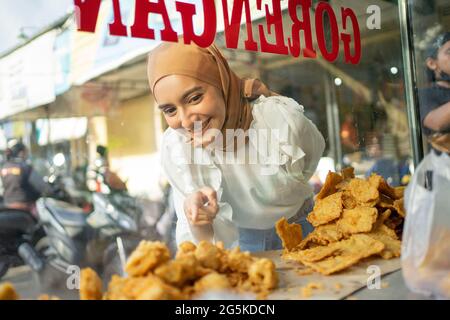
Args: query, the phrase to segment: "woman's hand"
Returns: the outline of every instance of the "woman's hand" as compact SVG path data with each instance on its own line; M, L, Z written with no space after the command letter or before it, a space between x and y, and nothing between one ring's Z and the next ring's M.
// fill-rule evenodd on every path
M184 208L185 214L190 224L194 226L198 226L211 225L219 210L217 202L217 195L215 190L209 187L203 187L197 191L187 196L184 202Z

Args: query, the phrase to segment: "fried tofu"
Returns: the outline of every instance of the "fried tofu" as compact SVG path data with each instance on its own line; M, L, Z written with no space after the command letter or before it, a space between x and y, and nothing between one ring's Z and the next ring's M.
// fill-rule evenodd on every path
M343 211L342 218L336 223L338 230L344 234L353 234L357 233L370 232L377 218L378 213L377 209L373 208L365 207L358 207L353 209L346 209Z
M0 284L0 301L3 300L18 300L19 298L19 296L16 291L12 283L8 282L7 282Z
M131 255L127 261L126 265L125 270L129 275L134 276L143 276L154 270L158 266L166 262L170 259L170 251L164 243L160 242L155 242L141 241L137 248Z
M275 225L275 228L278 235L282 241L282 244L286 251L290 251L296 247L302 240L302 229L301 225L293 223L294 224L289 224L286 218L282 217Z
M372 256L380 256L385 259L389 259L399 257L401 252L401 236L403 221L406 214L403 207L403 187L391 188L381 176L374 174L367 179L354 178L354 170L347 168L342 171L341 175L328 173L327 180L316 201L313 212L309 214L307 218L313 225L315 229L293 248L284 241L283 246L285 250L282 255L284 259L298 262L307 268L326 275L332 274L346 269L366 258ZM293 230L291 237L295 239L295 229L288 229L287 221L280 221L276 224L283 224L284 229Z
M98 275L93 269L89 268L81 269L80 280L80 288L79 292L81 300L102 300L102 281Z
M325 198L330 195L336 193L337 189L336 190L336 185L343 181L343 180L342 176L336 173L329 171L325 181L324 185L321 190L316 196L316 200L320 200Z
M354 234L349 239L336 242L324 247L318 247L298 252L296 259L308 267L325 275L329 275L343 270L357 263L361 260L368 257L382 252L385 246L381 241L378 241L364 234Z
M315 227L328 223L339 218L341 215L343 209L342 192L338 192L318 201L317 201L312 212L308 215L307 220Z

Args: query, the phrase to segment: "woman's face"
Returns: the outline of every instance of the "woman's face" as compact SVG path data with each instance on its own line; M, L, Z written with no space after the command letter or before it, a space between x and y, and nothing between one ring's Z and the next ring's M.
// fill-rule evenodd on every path
M450 41L447 41L438 51L437 58L435 59L429 58L427 59L427 63L428 67L436 73L437 76L441 72L443 72L450 75Z
M191 77L180 75L170 75L159 80L156 84L154 90L154 95L159 108L163 113L168 125L173 129L180 129L184 131L183 133L189 137L194 145L205 147L213 141L216 130L208 130L213 129L221 130L224 124L226 111L225 102L221 90L214 86Z

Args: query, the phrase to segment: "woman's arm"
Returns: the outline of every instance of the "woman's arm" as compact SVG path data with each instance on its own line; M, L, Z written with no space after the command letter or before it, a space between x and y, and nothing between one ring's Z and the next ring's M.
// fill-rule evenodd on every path
M449 128L450 126L450 101L449 101L430 112L424 119L424 125L431 130L439 132Z

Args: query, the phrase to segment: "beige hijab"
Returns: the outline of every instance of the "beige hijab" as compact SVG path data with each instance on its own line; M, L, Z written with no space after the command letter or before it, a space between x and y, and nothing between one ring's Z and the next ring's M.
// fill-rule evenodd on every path
M213 45L207 48L202 48L193 44L187 45L179 42L177 43L165 42L153 50L149 55L147 72L151 91L153 92L157 82L164 77L170 75L183 75L192 77L212 85L218 88L222 91L224 97L226 108L226 115L224 125L221 130L225 138L226 129L243 129L244 131L248 129L252 120L251 106L249 102L262 94L269 96L275 94L268 90L266 86L256 79L241 79L231 70L227 62L217 47Z

